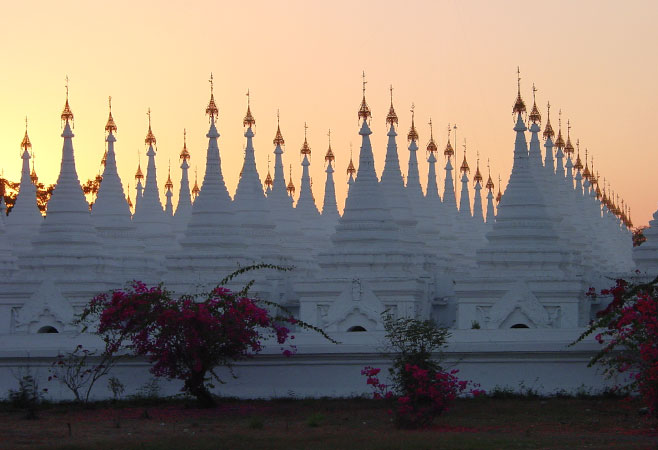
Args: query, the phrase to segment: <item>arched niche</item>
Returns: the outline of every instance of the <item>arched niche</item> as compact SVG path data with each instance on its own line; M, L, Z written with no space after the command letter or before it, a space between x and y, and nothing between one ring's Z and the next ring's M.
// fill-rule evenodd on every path
M363 332L367 331L365 327L358 325L356 325L351 327L346 331L351 332Z
M509 328L516 329L527 329L530 327L527 325L522 323L518 323L513 325Z
M36 332L39 334L45 334L54 333L58 333L58 331L55 327L51 326L43 326Z

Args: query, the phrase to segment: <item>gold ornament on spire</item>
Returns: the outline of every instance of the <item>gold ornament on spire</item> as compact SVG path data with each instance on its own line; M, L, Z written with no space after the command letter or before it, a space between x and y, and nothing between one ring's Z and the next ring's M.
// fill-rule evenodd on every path
M430 117L429 123L428 123L430 127L430 139L427 145L427 146L426 150L431 153L437 152L438 150L437 144L435 142L433 138L433 126L431 118Z
M367 104L365 97L366 84L367 82L365 79L365 72L364 70L362 75L363 79L362 83L363 87L362 88L363 92L363 96L359 111L358 112L358 117L363 119L366 120L371 117L371 112Z
M129 207L129 209L131 209L133 208L133 204L131 200L130 193L130 185L128 184L127 194L126 201Z
M470 173L470 169L466 159L466 148L467 150L466 144L466 140L464 140L464 145L463 143L464 150L464 154L463 161L460 167L460 172L465 173Z
M190 158L191 157L189 152L186 146L186 129L184 129L184 145L182 150L180 154L180 160L183 160L188 161Z
M248 99L248 108L245 116L243 120L243 126L247 126L251 127L255 124L255 120L250 110L250 93L249 88L246 94L246 95Z
M580 171L583 169L583 165L580 158L579 149L579 139L578 139L576 144L577 150L577 157L574 166L572 167L578 171Z
M482 184L483 178L480 172L479 167L479 150L477 153L476 168L476 172L473 179L474 183L475 184L479 182L481 184ZM465 159L465 154L464 156L464 161Z
M524 102L522 99L520 92L520 81L521 79L520 74L520 70L517 66L517 79L518 91L516 100L513 109L513 113L525 113L526 111L526 107Z
M571 128L570 124L570 120L567 121L568 134L567 141L564 149L565 153L567 153L570 157L574 152L574 147L571 142L570 139L570 128Z
M69 80L67 75L66 77L66 99L65 106L61 115L61 120L67 122L74 119L74 116L70 108L69 103Z
M195 166L195 182L192 190L192 194L195 201L200 192L200 189L198 185L197 176L197 169Z
M291 198L293 196L295 192L295 187L292 178L292 163L290 166L289 184L288 182L287 189L288 194Z
M585 152L585 165L584 170L582 175L585 179L589 180L591 176L590 171L588 165L588 151L586 147Z
M209 115L211 120L215 122L218 116L218 109L215 102L214 97L214 86L213 75L211 71L209 82L210 86L211 94L209 103L206 109L206 114Z
M117 132L117 127L114 121L112 114L112 107L111 103L112 97L110 96L108 97L109 109L109 116L105 127L105 131L109 133L113 132Z
M279 121L279 110L277 110L277 130L273 143L276 146L283 146L285 143L284 139L281 133Z
M34 162L34 158L32 158L32 170L30 176L31 181L36 187L38 184L38 178L37 174L35 170Z
M25 122L25 132L24 137L21 143L21 148L25 151L32 148L32 146L31 142L29 138L27 129L28 121L27 117L26 115Z
M354 167L352 156L352 145L350 142L350 159L349 164L347 170L347 175L354 175L356 172L355 165Z
M558 135L555 142L555 146L559 149L563 149L565 147L565 143L561 133L561 110L559 110L559 118Z
M105 167L107 162L107 150L105 150L104 154L101 161L101 166Z
M496 198L496 202L499 204L502 198L501 187L501 178L499 174L498 179L498 192Z
M152 131L151 126L151 112L149 107L147 113L149 126L147 134L145 140L145 144L150 145L148 146L156 144L156 139Z
M331 147L331 131L329 128L328 135L328 149L325 156L325 162L332 163L335 159L335 157Z
M494 188L495 187L491 177L489 159L487 160L488 176L488 180L486 184L486 188L491 192Z
M141 164L142 163L138 164L138 168L136 172L135 177L136 180L140 180L144 178L143 172L142 172L141 168Z
M411 127L407 136L409 142L413 141L417 141L419 138L419 136L415 127L414 117L415 113L414 111L415 107L415 106L412 102L411 108L412 120Z
M305 155L309 155L311 154L311 150L308 144L306 135L307 133L307 128L308 128L306 123L305 121L304 128L304 142L302 147L300 151L300 154Z
M393 105L393 88L391 84L390 89L390 97L391 99L389 112L386 118L386 123L391 125L396 124L397 126L398 122L398 118L395 112Z
M553 138L555 135L554 131L550 122L550 102L548 102L547 105L547 120L543 134L544 139Z
M270 169L270 158L268 154L268 170L267 175L264 182L266 189L271 189L273 185L273 180L271 176Z
M449 158L454 155L454 150L451 144L450 138L451 128L450 124L448 124L448 135L446 147L444 151L444 156L446 156Z
M533 90L533 105L529 118L533 123L537 123L541 122L541 115L537 107L536 103L535 94L537 90L533 82L532 92Z
M165 184L165 187L168 191L172 191L174 187L170 174L171 174L171 163L169 159L168 176L167 180Z

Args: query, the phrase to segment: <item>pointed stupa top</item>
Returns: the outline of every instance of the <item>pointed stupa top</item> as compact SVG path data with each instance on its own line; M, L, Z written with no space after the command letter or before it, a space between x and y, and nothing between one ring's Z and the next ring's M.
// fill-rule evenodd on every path
M517 97L513 108L513 112L514 114L519 113L525 113L526 111L526 107L524 102L522 99L520 92L520 81L521 79L520 74L520 70L517 66L517 82L518 86Z
M135 179L136 181L144 179L144 177L143 173L141 169L141 161L139 161L138 164L138 168L135 174Z
M547 105L547 120L543 134L544 139L553 138L555 135L554 131L550 122L550 102L548 102Z
M115 123L112 115L111 104L111 96L108 97L109 101L109 116L105 127L105 131L109 133L112 132L117 132L117 127Z
M451 130L450 124L448 124L448 135L446 147L444 151L444 156L446 156L449 158L454 155L454 150L451 144L450 138L450 134Z
M476 172L473 179L475 185L478 181L481 185L483 181L483 178L480 172L479 167L479 151L478 154L476 162Z
M180 160L188 161L190 158L190 154L186 146L186 129L184 129L184 145L182 150L180 154Z
M303 155L309 155L311 154L311 150L308 144L307 139L307 127L308 129L306 122L304 124L304 142L302 147L300 150L300 154Z
M34 156L32 159L32 169L30 175L31 182L36 186L38 183L38 176L35 170L34 161Z
M194 199L196 199L200 192L200 189L198 185L198 180L197 171L195 167L195 181L194 185L192 189L192 194Z
M246 94L248 98L248 106L246 114L243 120L243 126L247 126L251 127L255 124L255 120L250 110L250 92L248 88L247 94Z
M277 130L273 143L276 146L281 146L285 144L285 142L280 129L279 118L279 112L277 109Z
M575 169L578 171L580 171L583 169L583 165L581 159L580 160L579 145L579 141L578 139L576 144L577 150L577 157L573 167Z
M367 104L365 97L366 84L367 82L365 79L365 71L363 71L363 80L362 84L363 84L362 90L363 88L363 95L361 104L358 113L358 117L363 119L366 120L372 116L371 112Z
M68 76L66 78L66 98L65 105L63 111L61 115L61 120L68 123L69 121L73 121L74 117L74 116L71 109L69 105L69 101L68 96L69 95Z
M395 112L393 105L393 94L392 96L393 88L391 84L390 89L390 95L391 99L389 112L386 118L386 123L391 125L396 124L397 126L398 122L398 118Z
M565 148L565 143L561 133L561 109L559 112L559 120L558 133L554 146L560 150Z
M147 134L145 140L145 144L148 145L152 145L156 144L156 139L152 131L151 126L151 112L149 107L147 113L149 126Z
M533 123L537 123L541 122L541 115L537 107L536 103L535 94L537 90L533 82L533 105L529 118Z
M416 141L420 138L419 137L418 133L415 127L414 118L415 113L414 112L415 107L412 103L411 111L412 115L412 121L410 129L407 136L408 141Z
M325 156L325 162L330 163L332 163L335 159L335 157L331 147L331 142L330 138L331 134L331 130L329 130L328 133L328 138L329 140L328 145L328 149Z
M465 141L463 145L464 149L464 156L463 161L460 167L460 172L465 173L470 173L470 169L466 159L466 145ZM482 178L480 175L480 179Z
M352 151L351 151L349 164L346 171L347 175L352 176L353 176L356 174L356 170L354 164L353 165Z
M427 145L427 146L426 150L432 154L433 155L435 154L434 153L438 151L438 147L433 138L433 127L431 117L429 121L430 131L430 139Z
M570 120L568 120L567 123L568 135L565 147L564 148L565 154L566 152L569 158L574 152L574 147L572 144L570 140L570 128L571 128L570 124Z
M32 145L28 135L27 127L28 121L26 115L25 122L25 132L24 137L21 143L21 148L25 151L27 151L32 148Z
M214 97L214 86L213 75L211 71L210 78L211 94L210 98L209 103L206 109L206 114L210 116L211 121L216 121L218 114L218 109L215 102Z
M133 204L130 195L130 185L128 184L127 194L126 201L129 208L131 209L133 208Z
M170 171L171 173L171 166L169 161L168 176L167 180L165 184L165 188L170 192L172 191L174 186L172 181L171 178Z
M591 174L588 165L588 151L586 147L585 152L585 166L582 175L586 180L589 180L591 176Z
M498 192L496 196L496 202L498 203L500 202L502 198L501 187L501 178L499 174L498 181L499 181L498 186Z
M290 167L289 184L288 182L287 189L288 194L291 198L294 195L295 191L295 186L292 179L292 165L291 163Z
M494 188L495 186L492 180L490 172L490 168L488 178L486 185L486 188L491 192ZM489 164L488 165L489 167Z
M273 183L269 167L268 166L268 171L264 183L265 186L268 191L271 190Z

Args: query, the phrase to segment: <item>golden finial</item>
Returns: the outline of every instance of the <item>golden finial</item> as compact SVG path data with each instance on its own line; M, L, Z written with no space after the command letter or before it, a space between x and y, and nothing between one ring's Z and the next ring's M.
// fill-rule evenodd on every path
M389 112L386 118L386 123L391 125L396 124L397 126L398 122L398 118L395 112L393 105L393 88L391 84L390 87L390 96L391 100Z
M69 79L67 75L66 77L66 86L65 84L66 92L66 99L65 106L61 115L61 120L64 121L68 122L69 120L73 121L74 117L69 105Z
M28 135L28 130L27 132L28 124L28 120L26 115L25 120L25 132L24 137L21 143L21 148L25 151L32 148L32 145Z
M412 122L411 127L407 136L409 142L410 141L417 141L419 137L419 136L415 127L414 117L415 115L415 105L412 103L410 111L411 111L412 117Z
M565 143L561 133L561 108L559 111L559 119L558 134L557 138L555 142L555 146L559 149L563 149L565 147Z
M300 152L303 155L309 155L311 154L311 150L307 142L307 124L305 121L304 126L304 142Z
M273 185L273 180L271 176L270 169L270 158L268 154L268 170L266 178L264 183L266 187L266 189L271 189Z
M496 202L498 203L500 202L502 198L501 187L501 178L499 173L498 180L498 192L496 198Z
M555 134L550 122L550 102L548 102L547 105L547 121L545 127L545 129L543 135L544 139L552 138L556 135Z
M451 144L450 138L451 128L450 124L448 124L448 137L446 147L444 151L444 156L446 156L449 158L454 155L454 150Z
M365 79L365 72L364 70L362 75L363 79L362 84L363 95L362 102L360 108L358 112L358 117L363 119L366 120L370 117L371 117L371 112L366 102L365 95L366 85L367 81Z
M350 175L354 175L356 172L356 170L353 163L352 152L352 143L350 143L350 159L349 164L347 170L347 174Z
M427 146L426 150L431 153L437 152L438 148L433 138L433 126L431 118L430 118L428 123L430 127L430 139L427 145Z
M135 180L137 181L143 179L145 178L141 169L141 156L138 150L138 168L135 175Z
M494 188L495 187L491 177L490 168L489 157L487 160L488 176L488 180L486 184L486 188L491 192Z
M585 152L585 165L584 170L582 175L585 179L589 180L591 175L590 172L588 165L588 151L586 147Z
M156 139L152 131L151 126L151 113L150 106L147 111L148 120L149 126L146 138L145 139L145 144L150 145L156 144Z
M517 65L517 81L518 89L517 98L514 105L513 109L513 113L525 113L526 111L526 107L521 97L520 90L520 80L521 80L519 67Z
M117 132L117 127L114 121L112 114L112 106L111 102L112 98L111 96L108 96L109 110L109 115L108 120L105 127L105 131L109 133L113 132Z
M209 81L210 85L211 94L209 103L206 109L206 114L210 116L211 121L215 122L218 115L218 109L215 102L214 97L214 81L212 72L211 72Z
M290 166L289 184L288 182L287 189L288 194L291 198L293 196L295 192L295 187L292 178L292 163Z
M334 161L335 157L331 147L331 132L330 128L327 135L328 137L328 143L329 143L327 152L325 156L325 162L329 162L330 163Z
M577 139L576 148L577 146L577 157L574 166L572 167L578 171L580 171L583 169L583 165L580 158L579 149L579 139Z
M466 139L464 139L464 142L463 146L464 150L464 154L463 161L460 167L460 172L465 173L470 173L470 169L467 162L466 157L466 152L467 148L466 143Z
M480 172L479 167L479 150L475 153L477 154L476 165L476 172L473 179L474 180L474 184L478 182L482 185L483 178ZM465 159L465 153L464 155L464 161Z
M30 176L31 182L36 186L38 183L38 178L37 174L35 170L34 161L34 157L32 157L32 170Z
M285 144L284 138L282 136L280 128L279 119L279 111L277 108L277 131L275 137L273 141L273 144L277 146L281 146Z
M182 150L180 154L180 159L186 161L190 159L190 154L186 146L186 130L184 127L184 145Z
M246 95L248 99L248 107L247 112L243 120L243 126L247 126L251 127L255 124L255 120L250 110L250 93L249 88L246 94Z
M133 204L130 197L130 186L128 183L127 188L127 196L126 200L129 207L131 209L133 208Z
M171 179L170 172L171 174L171 162L169 158L168 171L168 176L167 180L165 184L165 188L168 190L173 190L173 183Z
M542 122L541 121L541 115L536 105L536 101L535 94L537 91L534 82L532 87L533 95L533 107L529 116L529 119L534 123Z
M570 124L570 120L567 121L568 134L567 141L564 150L570 157L574 152L574 148L570 140L570 128L571 128Z
M198 180L197 173L197 169L195 165L195 182L192 190L192 194L195 201L200 192L200 187L199 189L197 178Z

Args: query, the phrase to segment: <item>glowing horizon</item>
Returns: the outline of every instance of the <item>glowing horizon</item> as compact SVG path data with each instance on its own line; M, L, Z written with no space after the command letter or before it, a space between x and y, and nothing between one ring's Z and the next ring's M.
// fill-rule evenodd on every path
M422 187L427 186L427 163L423 155L429 136L429 118L434 122L434 137L441 153L446 143L448 123L457 124L456 164L461 163L465 137L472 185L478 151L482 175L487 179L487 159L491 160L491 175L498 191L498 173L505 186L512 165L514 140L512 108L516 94L516 66L521 68L522 95L529 110L532 105L532 83L538 87L537 102L545 125L547 100L551 102L551 121L556 133L560 108L564 122L570 118L572 143L580 138L582 158L586 147L595 159L595 167L630 206L634 225L647 224L658 199L647 187L658 164L658 155L647 138L658 104L658 63L653 55L658 32L652 25L658 5L648 1L630 8L611 2L558 3L532 12L515 3L415 2L404 8L390 1L369 5L338 2L332 7L301 2L250 2L248 10L239 4L195 3L191 5L117 1L102 15L88 3L23 5L9 4L0 36L9 44L0 53L8 68L0 77L1 120L0 149L5 177L18 182L21 164L19 153L27 114L38 176L45 185L56 182L61 157L60 116L65 100L64 77L70 76L70 105L75 115L74 144L78 174L82 182L97 175L105 148L104 129L108 114L107 97L112 96L112 112L118 128L116 149L119 174L135 200L134 177L140 152L145 163L146 110L151 107L153 131L158 140L158 182L162 203L169 159L177 204L184 127L191 158L190 184L198 168L200 186L204 174L210 72L214 72L222 171L231 195L235 192L243 159L244 139L242 122L247 106L246 91L250 89L251 109L256 121L254 144L261 183L266 178L268 154L273 175L273 140L280 109L282 131L287 144L283 158L287 176L292 163L293 182L299 190L305 121L312 153L311 175L316 203L321 210L325 176L324 156L328 146L327 130L331 129L337 201L342 211L347 188L345 172L353 143L356 166L360 141L357 112L361 99L361 74L364 69L368 80L366 97L373 114L371 137L377 172L381 175L387 143L385 118L390 104L389 85L394 85L393 100L399 120L397 144L402 171L406 176L408 156L406 135L411 121L410 105L415 103ZM437 183L443 196L444 160L439 157Z

